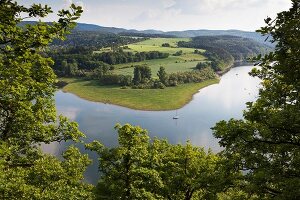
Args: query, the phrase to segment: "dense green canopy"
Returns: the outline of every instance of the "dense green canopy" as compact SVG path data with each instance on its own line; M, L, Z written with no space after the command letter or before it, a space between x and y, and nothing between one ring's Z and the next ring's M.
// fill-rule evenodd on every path
M39 23L22 27L17 26L24 18L43 17L52 12L48 6L34 5L30 7L24 7L10 0L2 0L0 4L0 199L88 199L92 197L91 186L81 182L86 166L91 162L86 155L81 155L77 148L71 146L64 152L62 161L53 156L45 154L40 150L40 145L69 140L79 141L79 138L84 136L78 129L77 124L62 117L57 118L53 97L55 89L54 85L56 76L51 68L53 63L51 59L42 56L43 51L54 38L62 38L74 25L74 20L78 19L82 11L81 7L71 6L70 10L63 10L58 13L59 21L52 24Z
M195 147L188 141L185 145L179 144L175 145L169 143L165 140L155 139L151 141L146 130L126 124L123 126L119 125L115 126L118 132L119 144L116 148L110 148L104 147L101 143L96 141L87 145L88 149L95 151L99 154L99 170L102 175L97 186L96 195L98 199L168 199L173 200L210 199L218 199L219 196L231 196L231 193L227 194L227 189L235 187L241 174L233 168L230 168L230 164L220 156L213 154L211 151L205 152L203 148Z
M245 120L231 120L227 122L223 121L219 122L214 128L214 133L217 138L220 138L220 144L225 148L224 153L230 159L234 159L241 170L246 170L245 180L249 183L245 189L250 193L256 193L260 198L291 199L300 199L300 91L300 4L299 0L292 0L293 4L289 11L285 11L278 14L276 19L266 18L267 26L262 28L259 32L272 36L273 40L276 44L275 52L269 54L262 58L258 57L261 61L260 68L253 70L251 74L262 79L262 84L257 101L252 103L248 103L248 109L244 114Z

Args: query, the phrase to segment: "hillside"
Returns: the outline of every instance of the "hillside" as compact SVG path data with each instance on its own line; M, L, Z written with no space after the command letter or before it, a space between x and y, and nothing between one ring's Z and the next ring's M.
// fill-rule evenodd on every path
M174 31L168 31L166 32L158 30L144 30L128 29L113 27L106 27L93 24L79 23L77 23L77 25L74 30L75 31L90 31L110 33L118 34L122 34L122 35L127 33L143 34L160 35L164 35L164 37L169 36L180 37L187 38L185 37L209 36L215 36L228 35L235 36L252 39L260 43L274 47L274 44L273 44L269 42L265 42L266 36L262 36L261 34L254 32L245 31L237 30L210 30L202 29L196 30ZM37 22L33 21L25 21L21 23L21 25L28 24L33 24ZM137 36L141 36L142 35L137 35Z
M252 39L258 42L272 46L273 46L270 42L265 42L266 36L263 36L259 33L246 31L236 30L208 30L204 29L196 30L174 31L167 31L167 32L156 30L141 30L141 31L133 29L127 29L111 27L104 27L91 24L88 24L78 23L77 27L74 29L77 30L83 31L87 30L108 32L118 34L123 33L121 34L128 33L150 34L166 35L170 35L171 36L187 38L201 36L215 36L228 35L242 37Z
M270 51L271 49L270 47L261 43L255 41L251 39L234 36L224 35L226 36L200 36L192 38L192 40L187 42L183 41L179 42L178 45L179 47L192 48L204 49L207 51L203 54L211 61L212 68L216 71L224 71L235 62L246 61L250 58L259 54L264 54Z
M265 42L265 41L267 37L266 36L262 36L260 33L252 32L237 30L207 30L204 29L200 30L193 30L179 31L175 31L167 32L168 35L173 35L179 37L189 37L208 36L218 36L227 35L240 37L247 38L251 39L260 43L261 43L272 46L274 45L269 42Z
M216 48L223 49L233 56L235 60L243 60L248 58L249 57L254 56L258 54L264 54L272 49L269 49L271 48L267 46L257 42L251 39L241 37L226 35L222 35L224 36L200 36L192 38L192 41L186 42L181 42L177 44L182 47L192 48L209 49L213 48L216 49Z
M104 47L110 47L113 45L124 45L144 40L144 38L140 38L129 36L131 37L124 37L116 34L104 32L96 31L73 31L72 33L66 36L66 40L55 40L52 42L52 46L72 47L76 46L87 47L90 51L97 50Z

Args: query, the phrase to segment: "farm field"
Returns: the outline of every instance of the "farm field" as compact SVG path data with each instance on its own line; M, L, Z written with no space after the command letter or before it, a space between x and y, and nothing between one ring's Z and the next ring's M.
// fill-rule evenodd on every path
M155 78L157 77L157 72L162 65L165 69L167 73L173 73L181 71L189 71L193 70L199 61L191 61L185 62L184 60L176 58L170 57L171 58L164 59L158 60L160 59L154 60L149 60L142 62L118 65L116 70L113 71L117 74L129 75L133 75L134 67L132 66L137 65L146 65L150 67L152 71L152 77Z
M137 52L142 52L157 51L167 53L169 53L169 57L164 59L159 59L149 60L138 62L127 63L115 65L115 70L113 71L117 74L131 75L133 74L134 66L139 65L145 65L149 66L152 70L152 74L155 79L157 72L161 66L165 67L166 73L172 73L182 71L190 71L194 69L198 62L203 62L207 60L203 55L194 53L195 49L191 48L177 48L177 42L182 41L189 41L189 38L151 38L147 40L133 44L127 45L128 48L124 49L124 51ZM170 47L162 47L162 43L166 43L170 44ZM173 55L174 54L182 50L182 54L177 56ZM106 51L110 50L106 48L101 51ZM204 52L204 50L197 49L201 52Z

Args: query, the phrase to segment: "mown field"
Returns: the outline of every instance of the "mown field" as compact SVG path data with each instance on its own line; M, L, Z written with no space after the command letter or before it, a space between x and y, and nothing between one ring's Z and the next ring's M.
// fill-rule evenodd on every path
M212 84L216 84L220 81L217 79L210 80L199 83L183 84L176 87L168 87L164 89L133 89L129 88L125 89L121 89L120 86L102 86L96 81L87 81L80 79L73 79L63 78L62 81L68 82L68 85L63 88L63 91L72 93L80 97L91 101L100 102L118 105L134 109L143 110L172 110L177 109L182 107L189 102L192 98L193 94L197 93L200 89Z
M182 41L190 41L190 38L149 38L151 39L140 42L128 45L128 49L124 49L124 51L137 52L142 52L157 51L171 54L168 58L162 59L148 60L141 62L135 62L115 65L114 73L119 74L129 75L133 75L134 65L146 65L151 67L153 77L156 78L157 72L161 66L165 67L166 73L172 73L180 71L190 71L194 69L198 62L203 62L207 59L202 55L194 53L195 49L193 48L177 48L177 42ZM110 51L110 48L100 49L99 53L105 51ZM176 56L172 55L179 51L182 51L182 55ZM170 47L162 47L162 43L166 43L170 44ZM205 50L197 49L202 52Z
M167 73L172 73L180 71L189 71L193 70L199 61L187 61L180 59L172 57L170 57L165 59L149 60L142 62L118 65L118 69L114 70L114 73L119 74L129 75L133 75L134 67L132 66L137 65L143 65L143 64L147 65L151 67L152 73L153 78L157 78L157 73L160 67L163 66L166 70Z

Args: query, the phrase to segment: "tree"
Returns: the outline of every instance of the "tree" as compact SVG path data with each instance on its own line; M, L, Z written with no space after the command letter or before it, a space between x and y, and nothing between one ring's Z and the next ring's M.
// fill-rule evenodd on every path
M200 62L196 65L196 69L201 70L205 68L210 67L210 64L206 62Z
M174 56L179 56L183 54L183 52L184 51L181 50L177 51L177 52L172 55Z
M164 43L163 42L162 47L170 47L172 46L168 43Z
M159 78L160 82L164 84L165 85L166 85L168 78L168 76L166 72L164 67L161 66L157 74L157 75Z
M137 67L135 67L134 70L134 74L133 81L134 85L139 85L137 84L141 83L142 80L141 73L140 69Z
M136 86L137 85L141 83L144 83L151 79L151 68L147 66L136 66L134 69L134 73L133 82Z
M247 103L248 109L244 114L244 120L239 120L221 121L213 128L215 136L220 139L220 144L225 148L224 152L228 158L234 159L238 167L242 170L246 170L245 179L248 183L245 189L248 193L256 193L260 199L266 198L283 199L300 199L300 95L300 30L300 4L299 0L292 0L292 7L287 11L282 12L278 14L275 20L268 18L264 21L268 24L261 28L260 32L271 37L276 46L275 51L270 53L262 58L260 56L256 59L261 59L260 69L254 69L251 74L262 79L262 88L260 89L258 99L254 102Z
M78 65L76 61L77 60L72 60L71 64L70 62L69 65L69 70L70 76L74 77L75 76L77 75L78 71Z
M132 82L132 76L128 75L121 75L120 78L120 85L123 86L130 86Z
M111 149L105 147L100 143L96 141L87 145L87 148L97 152L99 156L99 170L102 175L97 186L97 199L151 199L158 199L158 196L151 192L150 188L159 186L158 174L155 170L147 168L147 166L149 155L149 150L148 152L150 138L149 137L146 130L126 124L125 126L115 125L119 135L119 146Z
M63 10L58 12L59 20L50 24L39 22L33 25L19 26L20 22L25 18L38 17L43 17L52 12L50 7L34 4L28 8L10 0L2 0L0 4L0 199L90 199L92 187L82 182L84 172L90 161L86 155L81 155L77 148L71 146L63 155L63 162L53 156L45 154L40 150L40 144L65 141L69 140L80 141L80 137L85 136L78 129L78 124L70 122L64 117L56 117L55 107L53 97L55 90L55 76L51 67L53 63L51 59L42 56L43 51L54 38L62 38L75 25L74 21L81 15L83 9L72 4L70 10Z
M87 148L98 153L99 157L99 170L102 175L97 185L96 192L98 199L168 199L172 200L183 199L189 200L194 199L216 199L218 194L222 193L228 189L235 186L235 182L240 173L230 169L223 158L210 152L206 153L203 148L193 147L189 142L185 145L173 145L164 140L155 139L152 143L150 140L147 131L140 128L125 124L124 126L118 125L116 127L119 137L119 146L112 148L106 148L100 143L96 141L86 145Z
M78 65L76 61L75 60L71 60L73 61L69 63L65 60L64 59L61 63L61 67L63 75L67 77L69 76L72 77L76 76L78 71Z
M207 199L216 199L218 194L222 193L231 187L235 187L235 181L240 174L232 169L227 168L227 164L221 155L215 155L209 150L207 154L203 148L193 146L189 141L185 145L179 144L175 145L171 144L164 140L155 139L151 147L151 152L152 158L149 159L153 167L159 173L162 184L162 188L157 188L156 192L165 198L164 199L176 200Z
M68 70L69 70L68 66L68 62L65 60L64 59L61 63L61 68L63 76L69 76Z

